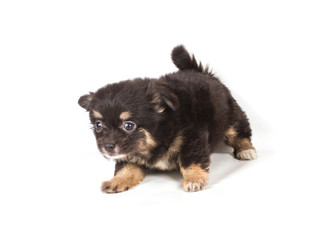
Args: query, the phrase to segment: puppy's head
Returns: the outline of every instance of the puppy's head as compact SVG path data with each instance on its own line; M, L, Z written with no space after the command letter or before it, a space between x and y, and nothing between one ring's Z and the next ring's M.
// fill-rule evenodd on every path
M132 154L149 155L151 150L158 145L157 132L161 132L161 126L167 124L166 121L169 115L175 112L178 106L178 101L176 96L172 94L163 86L158 86L151 80L137 80L131 81L125 81L105 86L94 93L92 92L86 95L81 96L78 102L80 106L89 111L91 121L99 150L106 158L113 159L124 159Z

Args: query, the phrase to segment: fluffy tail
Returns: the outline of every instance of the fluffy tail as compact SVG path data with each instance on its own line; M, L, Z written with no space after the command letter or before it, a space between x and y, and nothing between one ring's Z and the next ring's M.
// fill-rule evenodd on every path
M183 70L193 70L204 73L210 73L208 66L207 65L204 69L201 63L198 64L193 54L191 57L183 45L179 45L181 46L176 46L172 51L171 55L173 63L175 64L178 69Z

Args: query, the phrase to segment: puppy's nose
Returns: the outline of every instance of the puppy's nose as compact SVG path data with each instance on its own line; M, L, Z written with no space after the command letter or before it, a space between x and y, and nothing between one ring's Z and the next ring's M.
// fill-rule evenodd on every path
M109 144L105 144L104 147L106 151L111 152L114 150L115 146L115 144L107 143Z

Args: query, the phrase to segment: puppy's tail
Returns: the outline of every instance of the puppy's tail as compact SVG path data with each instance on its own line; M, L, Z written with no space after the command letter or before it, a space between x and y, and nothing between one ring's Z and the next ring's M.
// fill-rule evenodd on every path
M172 51L171 55L173 63L175 64L178 69L183 70L194 70L198 72L207 73L211 74L211 73L208 66L207 66L204 68L201 63L202 62L197 63L197 62L194 55L190 56L189 54L183 45L178 45L180 46L176 46Z

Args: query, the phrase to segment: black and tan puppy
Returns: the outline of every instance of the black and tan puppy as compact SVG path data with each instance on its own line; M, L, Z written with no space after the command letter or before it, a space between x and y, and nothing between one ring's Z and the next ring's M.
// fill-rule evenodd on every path
M184 179L182 185L183 189L190 192L201 190L207 182L210 163L210 155L218 143L222 141L234 148L234 156L240 160L248 160L256 158L256 152L251 142L251 129L246 115L241 109L226 87L206 68L196 62L194 56L190 56L183 46L178 46L172 50L172 60L180 71L163 76L158 79L134 79L108 85L96 91L81 97L77 103L89 112L99 150L105 157L116 161L115 174L114 178L102 184L102 191L108 193L121 192L127 190L140 183L149 169L168 170L179 169Z

